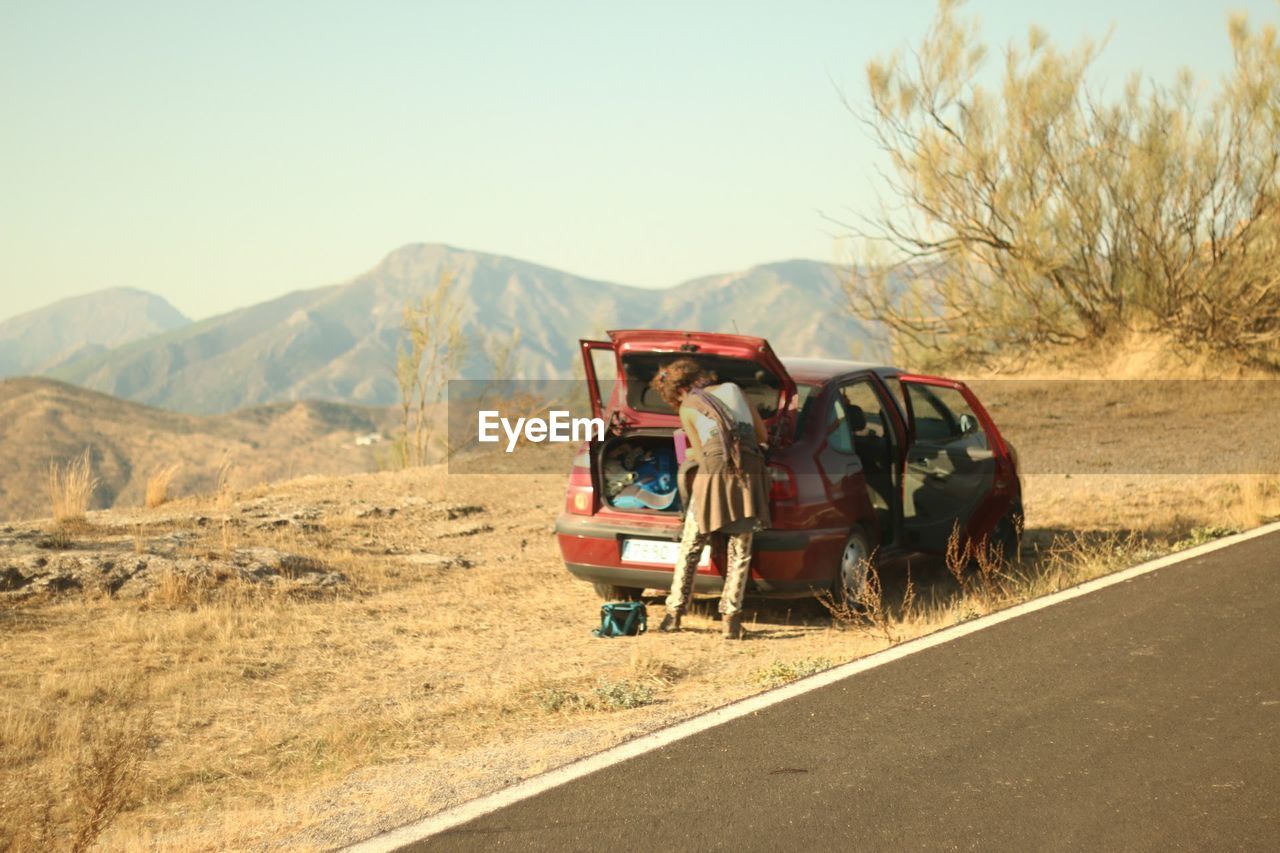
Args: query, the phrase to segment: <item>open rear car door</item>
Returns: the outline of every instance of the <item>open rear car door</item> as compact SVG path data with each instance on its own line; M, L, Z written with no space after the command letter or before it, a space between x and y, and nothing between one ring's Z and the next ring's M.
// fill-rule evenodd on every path
M616 367L612 364L606 363L602 364L604 354L608 353L608 362L615 362L614 343L606 341L581 340L579 341L588 393L593 417L601 419L605 403L610 399L604 392L601 379L611 380L616 374ZM610 375L602 376L605 370L609 370Z
M899 376L907 411L909 434L902 480L903 525L908 544L923 551L944 552L954 529L959 529L963 541L977 542L991 535L998 522L1012 510L1015 501L1014 470L1009 450L986 410L967 386L958 381L932 376L904 374Z

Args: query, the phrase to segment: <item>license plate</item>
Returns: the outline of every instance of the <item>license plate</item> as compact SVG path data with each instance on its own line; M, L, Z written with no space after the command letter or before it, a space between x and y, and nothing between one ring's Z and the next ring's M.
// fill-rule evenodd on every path
M679 553L679 543L671 541L631 538L625 538L622 542L621 558L623 562L658 564L674 567ZM709 563L709 546L703 548L698 565L706 567Z

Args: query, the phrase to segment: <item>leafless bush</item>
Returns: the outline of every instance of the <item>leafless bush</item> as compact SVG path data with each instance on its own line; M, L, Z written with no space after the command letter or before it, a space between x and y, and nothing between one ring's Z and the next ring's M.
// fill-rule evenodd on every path
M972 550L970 542L961 535L959 525L955 524L948 539L945 554L945 565L959 587L963 590L967 582L967 575L972 556Z
M989 609L1010 596L1011 579L1005 571L1006 561L1002 542L985 537L975 542L964 536L957 522L948 539L945 554L945 565L959 587L963 597L972 599Z
M1007 593L1006 575L1004 571L1005 562L1002 542L983 539L975 550L976 576L979 594L985 602L991 603L1006 597Z
M841 625L862 629L882 636L891 644L899 640L899 624L911 611L915 601L916 591L914 583L908 570L902 599L895 614L886 601L882 579L875 563L875 551L870 558L864 560L865 583L853 598L835 596L830 592L824 591L817 596L818 601L831 615L834 621Z
M14 714L3 720L3 743L9 753L0 763L0 798L6 805L0 812L0 850L11 851L66 849L74 851L88 850L116 818L140 798L144 784L142 768L151 746L153 720L152 711L143 709L135 683L99 688L62 753L50 757L56 725L44 713L33 715Z
M461 316L461 306L452 292L456 277L452 272L442 272L434 289L418 302L405 305L401 329L405 337L396 350L395 374L400 392L400 432L396 440L400 466L407 467L425 464L435 433L432 407L440 398L446 381L461 365L468 349ZM510 352L497 356L509 362Z
M70 848L73 852L87 850L137 793L140 781L142 761L148 747L151 719L148 712L136 717L118 717L108 722L90 716L82 730L82 753L71 774L71 796L76 808L76 824Z

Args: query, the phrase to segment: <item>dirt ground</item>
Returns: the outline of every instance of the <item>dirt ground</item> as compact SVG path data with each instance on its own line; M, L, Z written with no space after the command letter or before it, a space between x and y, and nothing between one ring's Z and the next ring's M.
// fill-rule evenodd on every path
M600 605L590 587L564 572L552 531L565 486L560 476L459 476L434 468L394 473L300 480L141 510L96 513L66 540L48 538L48 522L0 526L4 670L0 672L1 834L18 850L94 836L102 849L328 848L398 825L715 706L882 648L890 641L877 629L842 627L815 601L749 603L749 642L726 644L706 604L685 633L610 640L591 637ZM1280 486L1271 478L1042 475L1026 480L1027 571L1013 595L1032 595L1280 515ZM1007 596L966 597L942 571L918 576L916 606L895 616L894 639L902 640L1003 605ZM11 570L41 577L40 593L23 592Z

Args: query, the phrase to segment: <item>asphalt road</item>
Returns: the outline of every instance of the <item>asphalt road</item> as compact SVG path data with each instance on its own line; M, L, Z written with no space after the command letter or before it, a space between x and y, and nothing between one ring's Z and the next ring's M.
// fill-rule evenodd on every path
M1280 534L1269 534L1150 573L898 660L624 762L454 828L409 850L632 850L925 849L1040 850L1280 849Z

